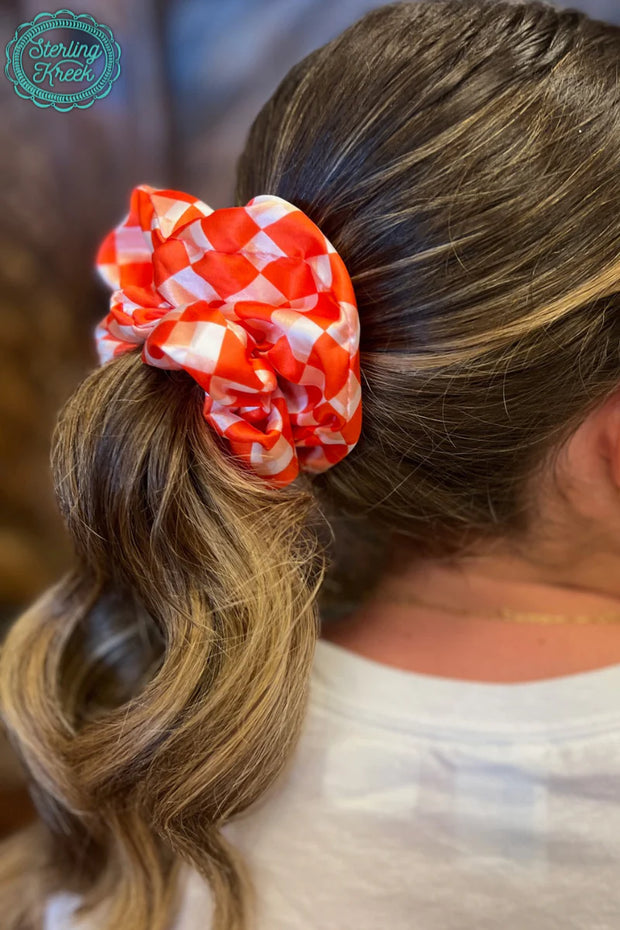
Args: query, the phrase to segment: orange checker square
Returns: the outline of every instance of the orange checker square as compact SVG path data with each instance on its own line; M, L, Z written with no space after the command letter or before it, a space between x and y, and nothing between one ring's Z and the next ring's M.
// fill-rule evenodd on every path
M142 306L135 309L132 314L132 321L134 325L138 327L148 325L162 318L166 313L168 309L167 306L157 307Z
M108 323L116 323L125 327L134 325L134 311L127 312L122 302L112 302L109 315L106 319Z
M316 284L311 268L307 263L296 258L278 257L264 266L261 273L268 280L289 300L294 300L306 297L316 293Z
M96 252L95 261L96 266L117 264L116 230L112 230L102 240Z
M177 368L181 367L178 363L174 362L170 358L166 359L166 353L164 349L167 345L170 339L176 325L176 320L168 319L162 319L145 340L144 349L153 360L158 361L166 360L166 365L160 367L167 367L169 363L171 368Z
M155 247L152 257L152 262L155 286L158 287L165 282L168 278L181 271L190 265L190 260L184 243L178 239L172 238L164 240Z
M312 310L312 317L318 325L327 328L331 323L340 319L342 315L342 309L339 302L332 292L318 292L316 302Z
M236 408L238 415L243 414L243 420L248 424L263 432L267 429L270 410L261 405L252 406L250 402L252 396L248 395L245 397L238 391L239 406Z
M154 212L154 208L153 197L161 193L147 185L139 185L132 190L130 196L130 204L128 217L121 226L142 228L141 229L147 231L151 229Z
M138 308L142 308L143 313L147 308L154 309L171 309L167 303L155 289L150 282L148 285L142 286L134 284L121 288L124 302L133 303ZM157 319L157 316L152 316L151 319Z
M101 276L110 286L124 288L130 285L148 286L152 282L153 276L152 264L149 256L147 261L139 256L139 252L134 248L126 250L117 231L114 230L108 233L100 245L96 254L95 262Z
M258 271L244 255L209 251L200 259L192 264L193 270L200 276L206 279L219 297L225 299L243 290L257 277Z
M146 287L152 284L153 278L153 268L151 264L147 264L143 262L121 264L118 266L119 272L119 277L118 286L121 288L127 288L132 285L142 286Z
M306 368L305 362L296 358L292 351L287 335L283 334L265 354L270 363L279 375L286 380L296 384L300 383Z
M218 379L231 382L231 384L239 386L239 390L243 391L244 388L252 392L264 392L265 384L257 370L264 366L253 364L248 348L242 341L236 330L224 323L225 328L220 350L216 360Z
M349 375L350 356L348 351L340 345L329 333L325 332L315 341L308 359L308 365L312 366L324 373L325 381L324 393L327 398L335 397L347 382Z
M244 207L219 208L208 216L201 219L200 223L202 230L216 252L234 253L243 249L246 244L260 231L260 227L252 218Z
M297 418L294 416L291 418L293 426L293 436L296 447L304 448L307 445L314 445L316 440L316 423L305 425L301 425L296 422Z
M353 412L349 411L349 418L344 422L340 428L341 434L346 443L350 446L354 446L358 441L361 433L362 423L362 414L361 391L359 384L352 387L358 399L358 401Z
M327 250L327 241L316 225L304 214L299 209L286 214L274 222L264 227L264 231L287 256L294 258L304 258L324 254Z
M264 449L268 450L274 447L280 438L280 432L274 428L265 430L266 422L266 414L262 416L255 424L253 416L247 417L245 408L242 416L232 416L232 421L223 432L219 429L220 434L241 444L246 444L248 453L252 444L258 441ZM210 413L210 406L205 400L205 412Z
M255 349L266 351L273 343L268 337L273 329L272 313L273 315L274 306L260 301L241 300L234 304L234 316L243 327L256 344Z
M349 273L341 256L335 252L331 252L327 255L331 268L331 288L334 293L338 294L339 300L350 304L357 308L357 302L352 282Z
M188 224L203 217L206 206L193 196L184 192L170 189L156 189L149 185L140 185L132 192L129 225L139 225L145 230L152 229L154 215L161 231L161 236L167 237L178 231ZM156 237L160 234L153 230Z
M305 388L307 396L307 401L306 408L297 415L298 421L303 417L315 423L316 419L314 413L318 404L320 404L323 397L323 390L319 385L311 383L306 383L302 386Z

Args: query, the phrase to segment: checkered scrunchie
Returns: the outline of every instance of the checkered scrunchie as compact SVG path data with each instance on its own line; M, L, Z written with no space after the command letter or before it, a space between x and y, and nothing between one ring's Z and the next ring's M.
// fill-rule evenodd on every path
M359 317L351 280L340 256L308 216L280 197L257 195L244 206L214 210L187 193L141 185L132 189L128 216L102 240L94 266L112 289L109 314L97 325L95 334L100 364L143 343L142 361L155 367L186 370L205 390L204 417L246 464L273 486L285 486L295 479L299 471L322 472L340 461L358 443L361 427L361 396L359 362Z

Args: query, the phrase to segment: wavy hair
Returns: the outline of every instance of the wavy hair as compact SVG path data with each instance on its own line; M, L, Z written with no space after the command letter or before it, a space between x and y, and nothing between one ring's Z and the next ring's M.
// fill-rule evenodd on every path
M292 757L303 722L315 644L323 617L361 601L370 548L382 554L372 585L389 559L391 542L402 533L426 556L461 551L495 537L524 538L531 523L531 479L582 419L620 384L620 93L617 80L620 29L541 2L437 1L379 7L293 68L256 118L238 166L237 204L261 193L275 193L306 211L343 256L354 283L361 317L363 437L349 456L330 471L276 491L239 466L201 418L202 391L186 374L148 368L131 352L90 373L60 412L51 447L57 497L75 550L74 568L15 621L0 654L0 697L5 725L27 768L41 821L5 842L0 857L1 906L6 930L35 930L48 895L60 889L76 891L98 930L170 930L179 900L180 863L193 865L210 884L214 903L213 930L244 930L252 925L253 878L220 829L273 785Z

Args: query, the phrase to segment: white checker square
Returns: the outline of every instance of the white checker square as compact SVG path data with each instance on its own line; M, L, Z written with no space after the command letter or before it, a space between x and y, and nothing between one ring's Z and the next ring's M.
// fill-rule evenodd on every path
M286 297L266 278L259 273L250 283L247 287L234 294L228 296L227 300L233 302L244 300L263 302L275 306L279 306L286 302Z
M170 303L176 306L198 300L214 301L222 298L205 278L197 274L190 265L177 272L165 281L160 284L159 289Z
M331 324L326 331L340 346L346 349L353 354L357 349L359 345L359 327L357 324L357 317L358 311L354 306L342 300L339 305L341 309L343 318Z
M350 369L349 371L346 385L337 394L330 398L328 398L329 402L341 416L345 416L348 410L349 414L356 409L361 398L361 388L358 379Z
M246 254L255 266L260 269L270 262L275 257L287 257L286 253L261 229L246 243L241 251Z
M240 421L240 417L232 412L230 409L214 401L210 412L209 416L213 421L221 432L225 433L228 428L235 423ZM205 392L205 396L208 396Z
M116 260L119 265L123 265L141 261L149 260L153 252L150 235L146 236L140 228L134 227L124 227L117 230L115 234Z
M247 212L259 227L264 228L279 220L286 213L294 212L294 208L290 205L279 199L269 195L259 195L251 206L247 208Z
M202 258L204 251L214 251L214 247L206 235L200 221L197 220L183 230L182 230L178 237L183 240L191 259Z
M213 376L210 383L209 392L210 396L218 402L227 404L234 402L234 397L229 391L237 391L245 393L259 393L258 390L253 389L244 384L219 376Z
M293 449L281 434L274 446L268 453L259 443L253 443L251 449L250 460L253 465L260 464L261 472L266 475L271 475L279 473L289 465L293 457Z
M318 294L314 294L288 301L289 306L299 312L308 312L314 309L318 302Z
M303 362L307 362L316 342L323 334L324 330L308 317L302 316L290 309L275 310L272 314L272 320L285 332L295 358Z
M226 330L225 326L209 321L202 321L189 324L194 330L188 350L193 354L201 358L200 370L207 372L212 372L219 357ZM182 327L185 324L177 324Z
M300 381L301 384L318 386L323 394L325 394L325 376L324 372L314 366L306 365Z
M331 287L333 278L330 260L328 255L323 254L321 255L312 256L307 259L307 264L311 267L317 288L317 290L322 291L327 290Z

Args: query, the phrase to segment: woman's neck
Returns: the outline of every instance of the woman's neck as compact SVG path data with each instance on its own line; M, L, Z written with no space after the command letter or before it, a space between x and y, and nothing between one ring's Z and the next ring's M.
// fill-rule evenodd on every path
M541 571L524 560L500 556L449 562L412 562L409 566L385 577L366 604L346 619L324 628L322 637L374 661L411 671L457 679L496 682L530 681L576 673L620 663L620 596L566 582L542 580ZM565 616L566 622L558 623L506 621L498 618L498 612L505 608L523 614ZM593 617L617 615L619 623L574 623L568 618Z

